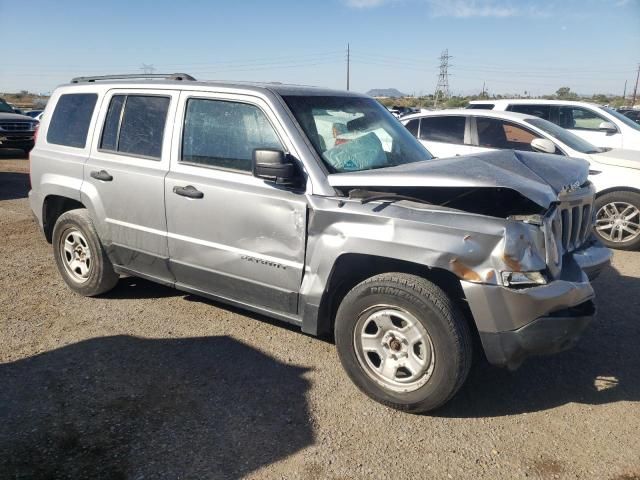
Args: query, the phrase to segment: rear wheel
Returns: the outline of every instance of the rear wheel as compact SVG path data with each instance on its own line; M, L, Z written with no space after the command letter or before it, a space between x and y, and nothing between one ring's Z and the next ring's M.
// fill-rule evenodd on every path
M77 209L66 212L59 217L54 227L52 240L54 256L58 269L68 286L77 293L86 296L96 296L111 290L116 284L119 278L105 252L87 210L83 209Z
M611 248L626 250L636 250L640 248L640 193L625 191L618 191L605 194L597 198L595 203L596 217L595 233L605 245Z
M420 277L401 273L389 273L375 276L357 285L346 295L337 312L335 327L335 336L338 353L343 366L354 383L365 393L375 400L396 409L417 413L434 409L448 401L462 385L467 376L472 358L471 337L465 318L443 291L434 284Z

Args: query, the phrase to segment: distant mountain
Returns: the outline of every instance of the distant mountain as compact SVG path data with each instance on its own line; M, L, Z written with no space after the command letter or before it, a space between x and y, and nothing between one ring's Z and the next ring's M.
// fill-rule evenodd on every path
M381 97L398 98L406 96L406 95L394 88L389 88L385 89L373 89L369 90L366 94L373 97Z

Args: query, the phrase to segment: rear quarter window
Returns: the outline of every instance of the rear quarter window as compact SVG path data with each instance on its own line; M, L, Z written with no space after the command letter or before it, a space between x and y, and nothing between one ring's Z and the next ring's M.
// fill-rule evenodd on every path
M64 94L60 96L57 103L50 122L47 134L47 143L54 144L77 148L85 148L90 123L95 107L98 95L94 93L79 93L77 94Z

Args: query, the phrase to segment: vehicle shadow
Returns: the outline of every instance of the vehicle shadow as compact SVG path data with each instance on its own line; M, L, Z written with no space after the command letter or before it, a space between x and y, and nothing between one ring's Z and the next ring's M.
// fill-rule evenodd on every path
M114 336L87 340L0 366L0 479L87 478L100 479L149 478L240 478L257 469L278 461L312 444L314 437L305 396L310 384L303 376L307 369L283 363L229 337L211 337L176 339L144 339L127 336Z
M110 291L102 295L101 298L118 300L119 299L150 299L183 296L185 294L174 288L140 278L126 276L120 278L115 287Z
M640 401L640 311L640 279L621 275L611 266L593 283L597 299L598 314L574 349L553 356L529 358L515 373L493 367L485 363L474 368L462 389L451 401L432 415L465 418L490 417L534 412L549 409L572 402L595 405L621 401Z
M29 175L25 173L9 172L0 172L0 201L5 200L11 200L25 198L28 196L29 186Z

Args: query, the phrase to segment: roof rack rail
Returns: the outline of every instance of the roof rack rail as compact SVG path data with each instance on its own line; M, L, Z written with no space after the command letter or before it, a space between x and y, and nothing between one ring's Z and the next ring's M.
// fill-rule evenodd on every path
M110 75L96 76L76 77L71 80L71 83L91 82L102 81L128 79L158 79L188 81L196 81L196 79L190 75L183 73L174 73L170 74L122 74Z

